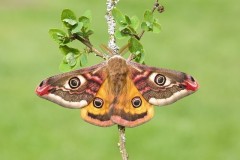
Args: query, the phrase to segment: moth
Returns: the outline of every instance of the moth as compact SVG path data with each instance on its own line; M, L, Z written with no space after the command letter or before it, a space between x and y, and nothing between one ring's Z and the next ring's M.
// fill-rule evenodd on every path
M142 124L150 120L154 114L154 110L153 106L162 106L170 104L180 99L197 91L198 87L198 83L193 77L182 72L167 69L151 67L137 63L125 59L119 55L113 55L111 58L99 64L89 67L53 76L42 81L36 89L36 95L65 107L75 109L81 109L81 117L86 121L94 125L105 127L116 124L127 127L134 127Z

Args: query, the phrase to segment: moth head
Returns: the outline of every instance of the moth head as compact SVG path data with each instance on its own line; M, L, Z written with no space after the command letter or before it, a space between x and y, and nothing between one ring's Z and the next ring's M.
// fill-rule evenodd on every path
M42 96L48 94L51 87L48 85L46 83L47 80L43 80L36 89L35 91L38 96Z
M195 79L191 76L190 75L186 75L185 79L183 83L185 86L187 90L192 91L197 91L199 87L199 85Z

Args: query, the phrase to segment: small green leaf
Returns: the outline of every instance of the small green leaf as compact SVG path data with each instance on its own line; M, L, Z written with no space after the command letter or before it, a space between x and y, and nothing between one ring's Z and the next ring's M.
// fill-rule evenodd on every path
M80 66L86 66L86 65L88 62L87 56L84 52L80 57Z
M129 45L130 43L129 50L129 51L135 55L137 55L142 54L143 50L143 46L142 45L139 41L140 40L135 39L137 38L131 37L129 40Z
M62 12L61 16L61 20L68 19L76 20L76 16L75 16L74 12L69 9L64 9Z
M145 55L144 51L140 54L136 55L135 60L137 62L143 64L145 59Z
M152 31L152 24L148 22L142 22L141 27L144 31Z
M115 36L117 39L123 39L129 36L127 35L122 33L121 31L117 30L116 29Z
M62 72L66 72L71 71L72 68L67 64L69 63L67 63L63 61L62 61L59 66L59 70Z
M131 19L126 15L125 14L125 19L128 25L131 25Z
M141 27L144 31L150 31L154 33L159 33L161 31L161 27L160 24L159 24L157 19L153 17L153 13L149 10L147 10L146 12L145 10L144 16L144 20L146 21L142 22Z
M141 27L141 29L145 30L143 31L148 31L148 27L146 22L142 22Z
M132 18L131 16L131 25L130 26L136 31L138 28L140 22L139 21L139 20L137 16L133 16Z
M58 43L61 44L65 44L69 42L70 42L70 40L67 36L67 34L63 31L59 29L50 29L49 32L50 35L53 39L54 40Z
M80 53L78 49L73 48L69 47L66 45L61 45L59 48L64 55L66 55L71 52L72 53L75 55L79 55Z
M64 9L66 10L63 10L61 15L61 19L64 24L68 29L72 29L76 27L77 26L77 22L75 14L73 13L74 12L68 9Z
M79 23L77 27L76 27L70 32L73 34L81 32L82 26L83 28L83 23Z
M152 23L148 22L142 22L141 27L144 31L152 31L153 30L153 26Z
M74 53L70 52L65 56L66 61L70 67L74 67L76 64L76 59Z
M129 31L130 29L130 34L128 35L131 35L136 34L136 30L130 26L128 26Z
M90 28L90 19L84 16L81 16L79 19L80 25L84 26L82 27L82 31L83 29L85 31Z
M146 10L148 11L145 11L144 16L144 20L149 22L153 22L154 21L153 14L150 10Z
M161 29L161 27L159 23L153 23L153 33L160 33Z
M72 29L73 27L72 26L76 25L77 23L77 21L70 19L65 19L61 20L66 24L69 25Z
M92 30L88 30L86 33L86 35L87 37L93 34L95 32Z
M112 11L112 14L118 25L119 24L121 26L125 26L127 23L125 17L122 13L121 11L116 8L115 7Z
M131 35L132 32L131 31L129 28L125 28L121 30L121 34L127 36Z
M118 39L122 39L126 38L126 36L122 34L122 32L118 30L116 30L115 35L116 38Z

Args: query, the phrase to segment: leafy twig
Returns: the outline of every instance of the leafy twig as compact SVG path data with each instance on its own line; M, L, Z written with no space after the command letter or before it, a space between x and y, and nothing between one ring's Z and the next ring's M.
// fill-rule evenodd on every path
M142 30L139 34L133 32L128 33L131 37L137 40L137 41L133 41L131 42L136 42L138 41L138 43L136 43L140 48L141 49L142 47L141 43L139 42L146 31L155 31L154 27L159 29L160 27L156 20L153 16L154 11L156 10L160 13L162 13L164 11L164 7L163 6L159 4L158 0L156 0L153 7L151 11L146 11L144 15L144 20L146 21L141 24ZM137 49L136 51L135 48L132 43L130 46L131 48L132 46L132 52L130 48L129 48L131 53L128 58L128 61L134 60L134 58L137 62L142 63L144 62L144 50L139 50L137 55L136 53Z
M75 39L79 40L80 42L87 46L90 50L90 52L92 52L96 53L96 56L98 56L104 59L106 59L102 53L102 52L99 51L95 48L93 46L89 40L90 39L86 39L82 37L77 34L73 34L71 38L74 40Z
M160 14L161 13L164 11L164 7L161 5L160 5L158 1L160 0L156 0L156 2L155 2L151 12L154 13L157 8L157 10ZM138 40L140 40L144 34L145 32L143 29L142 32L137 36L138 38Z

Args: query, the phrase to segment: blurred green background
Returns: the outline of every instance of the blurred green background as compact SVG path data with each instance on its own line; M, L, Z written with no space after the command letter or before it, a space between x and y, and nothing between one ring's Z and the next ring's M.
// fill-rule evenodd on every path
M162 27L162 32L158 34L145 34L142 40L147 54L146 61L148 65L179 70L193 75L200 82L200 90L193 95L166 107L155 107L155 117L149 122L139 127L126 130L127 140L127 149L132 160L143 160L147 159L156 160L240 160L240 105L239 95L240 89L239 85L240 77L240 22L239 18L240 12L240 2L236 0L186 0L176 1L162 1L166 11L158 16ZM0 112L0 160L7 160L71 160L82 159L91 160L102 159L106 160L121 159L117 146L118 138L117 126L102 128L91 125L83 121L79 115L79 110L72 110L63 108L37 97L34 91L39 82L45 78L59 73L58 66L62 58L57 45L48 35L48 29L53 28L61 28L60 16L62 9L71 8L79 17L87 8L93 11L93 26L95 33L92 37L92 42L97 46L101 44L107 44L108 39L106 22L104 16L106 9L105 0L64 0L60 1L54 0L50 1L44 0L40 1L34 0L0 0ZM121 0L118 6L124 13L141 17L145 9L150 9L154 1ZM100 62L100 59L90 55L90 65ZM123 40L120 44L124 44Z

